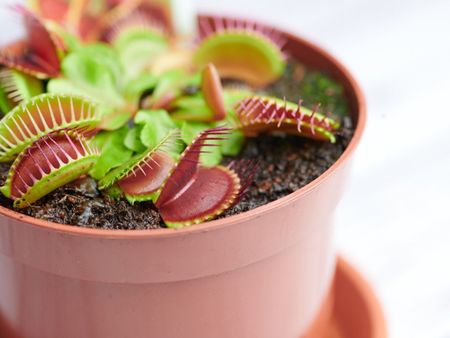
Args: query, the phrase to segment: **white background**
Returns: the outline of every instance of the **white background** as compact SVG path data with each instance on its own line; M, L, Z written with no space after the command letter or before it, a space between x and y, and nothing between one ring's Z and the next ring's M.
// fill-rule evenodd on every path
M339 207L337 218L337 243L340 251L370 279L383 302L392 338L450 338L450 1L446 0L307 0L231 0L223 1L197 0L199 9L222 13L231 13L259 18L309 38L326 48L346 64L360 82L367 96L369 115L365 137L356 155L352 183Z
M370 279L382 301L389 323L391 338L450 338L450 67L450 0L308 0L229 0L223 1L195 0L197 7L202 11L236 14L261 19L309 38L328 49L348 66L362 85L368 100L369 116L366 134L356 156L352 182L337 213L337 244L340 251ZM0 41L9 33L0 12L0 22L3 22ZM0 4L12 1L0 0Z

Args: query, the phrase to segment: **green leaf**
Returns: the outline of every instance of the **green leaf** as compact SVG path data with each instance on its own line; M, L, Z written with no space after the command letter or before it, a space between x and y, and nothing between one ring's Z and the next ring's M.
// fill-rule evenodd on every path
M110 111L106 110L109 107L102 107L105 108L101 111L103 119L101 123L101 129L105 130L112 131L116 130L124 126L128 122L132 115L130 111L121 111L123 112L111 110Z
M43 93L43 86L42 82L34 77L13 69L5 69L0 70L0 110L6 114L16 106L26 100ZM7 95L13 95L15 99L13 99Z
M136 115L134 120L136 124L144 125L140 134L140 139L143 145L149 148L157 146L170 130L177 128L176 124L173 121L169 115L165 110L140 110Z
M176 127L175 123L167 112L167 111L160 109L162 110L139 110L134 119L135 124L157 123L162 124L172 129Z
M125 70L126 78L131 79L135 78L144 70L149 67L156 58L168 50L168 42L164 37L149 31L136 31L134 32L130 32L124 36L121 36L115 44L116 49L118 53L120 62Z
M212 125L198 122L191 122L185 121L182 126L181 131L181 138L187 145L191 144L194 139L203 131L212 127L210 126ZM208 153L202 153L200 156L200 160L203 165L210 167L218 165L222 160L222 156L221 146L215 147L205 147L205 151Z
M121 165L130 159L133 153L133 152L125 147L124 140L128 132L128 127L124 127L120 129L112 132L102 132L95 136L92 144L102 150L95 166L91 169L90 174L94 179L98 180L105 176L109 171Z
M239 154L245 141L245 137L243 133L241 131L235 130L224 140L222 141L221 146L221 153L226 156L235 156Z
M149 73L145 73L127 83L123 91L125 97L130 101L138 103L139 100L142 94L146 92L155 88L157 84L157 77Z
M224 98L227 111L228 110L234 110L236 104L247 97L254 95L255 93L250 90L246 89L225 88L224 91Z
M142 126L137 126L129 130L125 138L124 143L127 148L134 151L135 152L140 153L146 150L146 148L142 142L141 143L140 137L142 130Z
M117 61L113 50L103 45L92 45L77 50L69 54L63 61L61 66L64 77L50 80L48 87L48 91L53 93L70 94L75 94L89 98L103 105L116 108L125 106L125 101L121 96L118 88L121 71L120 65Z
M200 122L205 121L209 121L213 118L214 114L209 107L208 107L201 94L189 97L182 97L177 100L174 105L176 110L172 114L172 118L179 120L197 121Z
M172 128L166 126L166 125L154 123L146 123L143 128L140 137L141 142L147 147L150 148L156 147Z

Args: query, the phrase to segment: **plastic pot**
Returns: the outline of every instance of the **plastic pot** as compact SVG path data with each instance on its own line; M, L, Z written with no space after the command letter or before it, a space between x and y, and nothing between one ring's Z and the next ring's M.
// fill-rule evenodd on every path
M150 338L298 338L305 333L318 313L329 291L334 273L336 258L333 242L333 213L345 187L351 160L362 133L365 120L365 104L360 89L348 71L328 53L307 41L286 33L288 39L287 52L308 66L327 72L344 85L356 129L355 135L348 148L339 160L320 177L300 190L274 202L242 214L179 230L117 231L85 229L42 221L0 207L0 336L10 338Z

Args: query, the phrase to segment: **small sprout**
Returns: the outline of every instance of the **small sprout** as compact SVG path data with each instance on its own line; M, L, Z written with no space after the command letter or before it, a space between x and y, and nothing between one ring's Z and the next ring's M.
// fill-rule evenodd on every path
M0 122L0 161L9 161L12 159L25 148L38 139L54 131L66 129L76 129L81 133L92 131L100 121L97 112L97 106L86 100L79 97L60 95L46 94L42 94L31 99L18 106L8 113Z
M134 156L132 159L112 171L99 181L99 189L107 189L116 184L120 187L130 202L149 200L155 197L157 192L165 181L173 167L174 161L168 153L172 150L173 146L179 138L179 134L177 130L171 130L158 145L142 154Z
M220 166L208 168L200 165L200 155L205 152L204 148L219 146L215 141L220 141L229 134L230 129L219 127L206 130L199 135L183 153L180 159L163 186L156 204L167 226L176 228L204 222L217 216L233 205L241 190L240 179L233 170Z
M25 36L17 41L5 46L0 46L0 63L9 68L12 68L42 79L59 76L60 68L60 62L56 44L52 36L40 20L31 12L21 6L15 6L14 9L22 18L24 25L24 32Z
M43 137L38 140L20 154L14 162L9 172L7 180L1 190L5 196L14 200L14 207L19 208L23 208L28 206L57 188L66 184L87 173L94 163L98 156L96 150L92 149L82 135L74 132L69 132L63 131L50 134Z
M226 110L225 103L221 81L218 73L216 67L212 64L208 64L203 71L202 76L202 90L204 98L208 106L213 112L213 120L218 121L223 120L226 116L227 111Z
M218 19L211 21L206 19L201 21L201 38L203 38L194 55L194 63L199 67L203 67L212 62L217 68L221 77L241 80L255 87L263 87L277 80L283 73L286 65L285 58L279 46L271 38L275 32L269 33L261 26L249 23L237 21L233 22L226 20Z
M4 112L8 112L20 103L40 94L43 92L43 86L41 81L29 75L12 69L4 69L0 70L0 109Z
M273 131L278 129L285 132L296 134L320 140L327 140L334 143L335 139L333 132L339 128L339 124L330 117L324 116L316 111L301 106L301 101L297 104L276 98L260 96L252 96L243 100L237 104L236 113L238 121L238 127L248 136L254 136L260 134L258 133Z

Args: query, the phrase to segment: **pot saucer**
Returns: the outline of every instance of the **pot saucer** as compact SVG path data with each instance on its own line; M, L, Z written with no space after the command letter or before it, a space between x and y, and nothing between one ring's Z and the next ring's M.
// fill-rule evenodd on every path
M387 329L382 310L378 300L369 284L354 267L341 258L339 258L337 264L336 272L333 287L330 295L324 305L319 316L308 334L301 338L388 338Z

